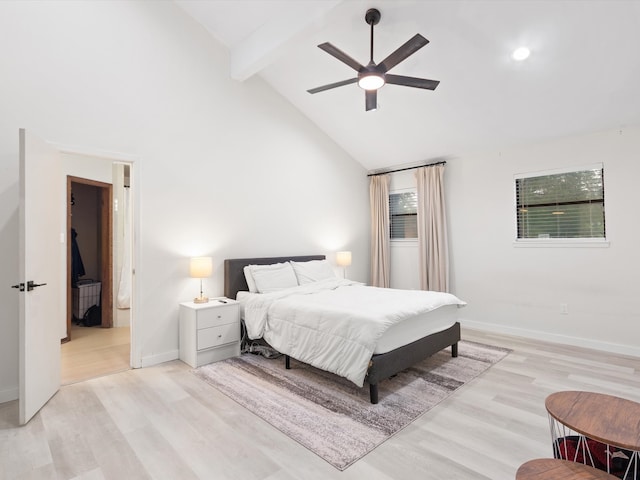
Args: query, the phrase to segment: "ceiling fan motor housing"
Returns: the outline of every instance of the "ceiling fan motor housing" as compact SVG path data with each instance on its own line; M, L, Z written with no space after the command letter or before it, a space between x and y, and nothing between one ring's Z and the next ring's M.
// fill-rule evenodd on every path
M377 25L381 19L381 15L380 11L374 8L367 10L366 14L365 15L365 20L367 24L372 25Z

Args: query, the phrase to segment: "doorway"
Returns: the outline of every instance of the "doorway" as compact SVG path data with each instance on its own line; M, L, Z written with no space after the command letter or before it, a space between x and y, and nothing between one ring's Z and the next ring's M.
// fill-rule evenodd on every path
M112 184L67 175L67 230L68 234L67 251L67 331L63 342L71 341L72 337L72 325L82 324L83 318L92 306L99 306L100 322L98 326L110 329L113 325L113 224L112 216L113 192Z
M63 385L125 370L131 369L130 292L123 298L118 288L123 284L131 288L131 263L123 261L124 244L131 239L123 232L130 231L129 196L129 164L113 162L113 184L71 175L67 175L67 297L66 331L62 339L61 381ZM89 323L90 317L98 319L93 323ZM97 317L91 314L97 312Z

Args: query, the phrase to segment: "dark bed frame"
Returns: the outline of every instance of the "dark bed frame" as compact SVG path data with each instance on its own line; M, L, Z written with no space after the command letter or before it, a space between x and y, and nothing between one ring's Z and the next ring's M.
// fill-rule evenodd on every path
M378 383L400 372L450 346L453 358L458 356L458 343L460 339L460 326L457 321L453 326L443 331L424 337L404 346L383 354L376 354L372 356L366 378L370 388L370 400L372 404L378 404ZM229 259L224 260L224 295L228 298L235 299L238 291L249 291L243 270L246 265L263 265L291 261L303 262L313 260L322 260L327 258L323 255L312 255L308 256L276 257ZM285 368L290 368L290 356L285 355Z

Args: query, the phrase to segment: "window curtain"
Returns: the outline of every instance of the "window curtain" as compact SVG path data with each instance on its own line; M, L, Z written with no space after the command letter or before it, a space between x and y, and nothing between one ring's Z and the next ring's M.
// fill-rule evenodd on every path
M449 266L444 189L444 164L418 168L415 173L417 184L417 197L418 201L417 216L420 280L420 289L444 292L449 292Z
M390 177L387 173L383 175L375 175L370 177L370 197L371 219L371 285L378 287L389 287L390 283L390 263L389 230L389 189Z

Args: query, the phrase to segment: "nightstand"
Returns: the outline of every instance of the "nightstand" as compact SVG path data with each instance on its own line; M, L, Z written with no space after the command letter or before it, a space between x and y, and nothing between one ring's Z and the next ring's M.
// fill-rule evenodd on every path
M237 301L221 297L222 298L213 298L207 303L197 304L193 302L185 302L180 304L179 332L180 354L180 359L191 366L196 367L209 363L226 359L240 354L240 309Z

